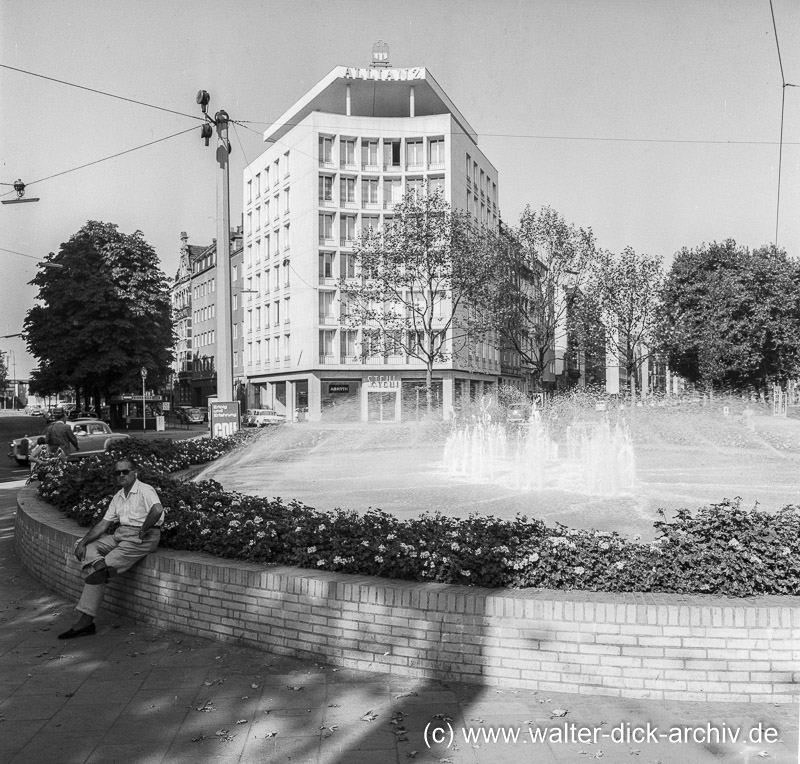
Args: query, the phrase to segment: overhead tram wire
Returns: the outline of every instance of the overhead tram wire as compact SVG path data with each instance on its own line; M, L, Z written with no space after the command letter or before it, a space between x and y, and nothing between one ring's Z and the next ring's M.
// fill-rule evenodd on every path
M160 138L130 149L125 150L109 156L60 172L32 181L25 186L30 186L39 183L95 165L153 145L179 136L195 130L195 126L178 132L171 135ZM4 194L0 194L0 196L5 196L13 192L7 192Z
M732 140L645 138L554 135L476 132L477 136L483 138L504 138L517 139L607 142L650 143L715 145L775 145L776 141ZM264 132L247 127L250 124L272 125L276 123L248 120L236 120L237 124L262 136ZM387 134L395 135L402 134L403 130L392 127L383 129ZM320 124L319 127L333 130L337 126ZM286 122L286 127L296 127L300 122ZM418 132L408 128L407 134L415 136ZM785 145L800 145L800 142L792 142ZM380 133L382 128L375 128L375 133ZM787 87L798 87L793 85L787 83Z
M782 92L780 126L779 157L777 187L776 212L775 245L777 248L778 240L780 205L781 184L782 158L783 138L785 107L785 95L787 87L799 87L786 82L782 61L773 4L772 0L770 0L770 8L781 76Z
M130 98L88 87L29 71L3 64L0 64L0 68L6 69L72 87L108 97L163 111L181 116L188 117L194 120L204 121L196 115L178 111Z

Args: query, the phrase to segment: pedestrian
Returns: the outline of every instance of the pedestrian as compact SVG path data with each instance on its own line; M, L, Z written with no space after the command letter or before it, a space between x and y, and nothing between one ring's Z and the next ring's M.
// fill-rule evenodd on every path
M154 487L138 480L137 466L130 458L124 458L115 464L115 477L120 489L111 500L104 517L89 530L83 538L76 543L74 553L87 574L82 594L75 608L81 615L73 627L59 635L57 639L68 639L95 634L94 620L102 602L107 581L131 568L148 554L157 548L161 534L160 528L163 522L163 508ZM116 523L120 523L112 535L109 531Z
M43 465L50 460L50 450L46 443L45 436L39 436L34 446L30 451L28 456L30 468L30 474L27 482L29 483L37 478L39 469Z
M65 459L69 457L73 450L78 451L79 447L78 441L72 430L66 422L67 418L67 412L62 410L59 418L50 425L45 432L46 443L54 450L61 449Z

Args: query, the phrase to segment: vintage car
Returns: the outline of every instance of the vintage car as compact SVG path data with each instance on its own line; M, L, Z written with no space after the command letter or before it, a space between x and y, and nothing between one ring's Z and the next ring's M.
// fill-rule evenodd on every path
M252 409L247 412L244 423L246 426L259 427L263 427L268 425L283 424L286 420L285 415L279 414L275 411L271 409Z
M178 411L178 416L181 421L188 424L193 424L202 423L204 420L203 413L200 408L192 407L181 407Z
M114 433L107 423L91 418L83 418L66 422L66 424L75 434L79 444L79 450L72 453L69 458L72 460L104 452L109 449L114 442L129 439L128 434ZM29 462L28 454L35 444L39 435L31 435L16 439L11 442L11 450L9 456L15 460L20 466L27 466Z

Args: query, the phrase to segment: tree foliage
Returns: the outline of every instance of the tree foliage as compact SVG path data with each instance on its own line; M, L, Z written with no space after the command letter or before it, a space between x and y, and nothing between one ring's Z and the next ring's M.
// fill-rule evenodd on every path
M559 339L564 339L573 291L582 287L597 252L593 231L568 224L558 212L546 206L535 212L528 205L521 215L518 225L501 238L497 261L497 286L490 303L490 311L501 347L513 349L529 372L535 385L539 385Z
M61 267L42 267L31 283L39 288L39 304L30 309L25 320L25 334L30 352L39 359L43 385L62 389L69 386L109 394L138 389L141 382L139 368L148 367L148 385L155 387L164 382L172 359L173 334L167 278L160 269L157 255L139 230L130 235L119 232L117 225L89 220L85 225L45 261Z
M425 366L428 410L432 405L432 381L434 364L450 359L458 346L478 339L489 328L480 318L479 306L484 304L495 256L494 239L486 230L476 230L465 213L453 210L440 192L423 188L421 193L408 194L394 206L393 217L385 223L383 230L368 229L362 233L354 248L355 278L342 277L339 282L342 317L349 326L360 331L361 357L365 361L392 355L404 355L422 362Z
M724 385L760 388L774 381L781 382L797 374L800 364L800 267L782 250L769 245L752 251L729 239L690 249L685 248L678 253L666 278L659 327L660 340L671 369L693 382L707 386Z
M603 350L619 360L626 372L632 396L635 396L637 375L645 359L653 355L656 349L656 331L663 279L662 258L636 252L628 246L618 257L607 251L600 252L592 263L590 275L584 287L577 296L572 324L579 345L590 354L599 355Z

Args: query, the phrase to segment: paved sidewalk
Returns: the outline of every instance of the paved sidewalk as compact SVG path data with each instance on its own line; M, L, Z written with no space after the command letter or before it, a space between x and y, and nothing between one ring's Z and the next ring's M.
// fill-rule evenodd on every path
M353 671L310 661L301 661L152 628L100 614L96 636L61 642L55 636L74 622L73 605L46 591L20 567L12 549L15 491L0 489L0 758L6 764L199 764L206 762L276 764L407 764L414 761L447 764L564 763L594 760L635 764L692 764L763 761L798 764L798 705L762 705L643 701L471 686ZM739 734L739 742L676 743L658 735L687 735L693 735ZM776 728L778 742L747 742L746 736L759 726ZM465 731L479 736L496 731L519 739L495 742L465 739ZM625 729L646 737L642 742L616 742ZM537 729L550 737L546 743L531 740Z

